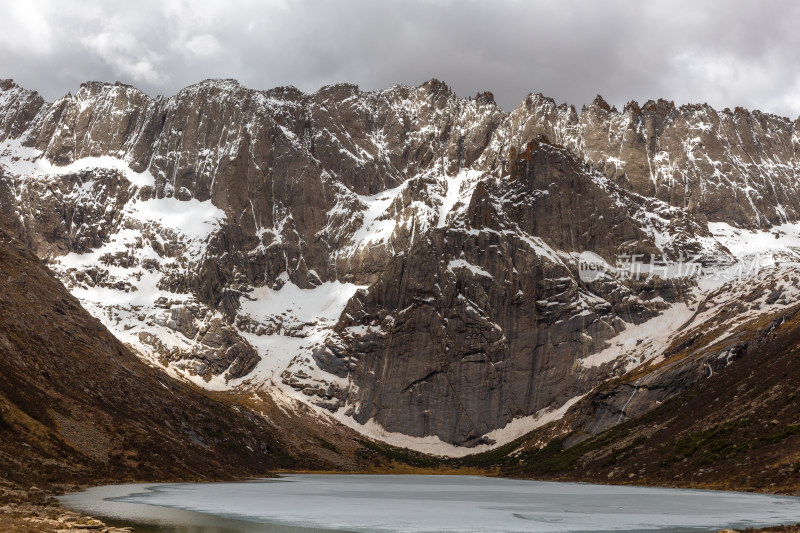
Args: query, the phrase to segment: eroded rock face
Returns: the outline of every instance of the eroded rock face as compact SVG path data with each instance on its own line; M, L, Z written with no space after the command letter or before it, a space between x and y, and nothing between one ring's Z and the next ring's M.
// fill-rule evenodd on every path
M601 349L629 323L638 323L653 317L682 291L681 284L654 281L648 286L605 280L587 283L579 277L573 253L592 248L612 259L619 253L651 253L658 248L634 219L638 200L574 158L569 151L542 142L532 143L514 164L512 175L479 181L466 207L428 239L417 240L369 289L355 294L324 349L315 353L320 366L349 380L345 401L352 406L355 419L363 423L373 418L388 430L415 436L435 435L445 441L468 445L482 443L482 436L518 417L528 416L581 395L609 375L609 368L582 369L577 360Z
M797 219L798 124L774 116L740 110L718 112L706 106L682 106L660 101L616 111L599 98L581 112L533 94L510 114L497 107L489 93L461 100L441 81L366 93L343 83L307 95L291 87L254 92L231 80L208 80L168 98L151 98L130 86L89 83L52 104L6 80L0 84L0 204L29 243L91 312L144 356L211 387L270 387L363 425L371 420L390 431L465 445L488 442L487 434L517 418L553 410L584 394L629 362L586 366L579 361L604 349L620 332L684 301L692 282L649 277L581 279L577 258L589 250L613 266L620 255L674 259L698 253L734 259L709 231L709 221L750 229Z

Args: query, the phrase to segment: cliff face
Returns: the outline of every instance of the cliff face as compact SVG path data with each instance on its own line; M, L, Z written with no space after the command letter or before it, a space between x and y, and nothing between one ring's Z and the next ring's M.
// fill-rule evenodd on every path
M489 92L460 100L440 81L367 93L351 85L329 86L309 95L288 87L256 92L229 80L209 80L167 98L152 98L129 86L90 83L52 104L6 80L0 88L0 205L26 239L88 310L143 356L210 388L262 388L309 403L366 432L385 431L470 446L508 438L500 429L521 418L529 427L645 358L643 354L603 355L601 364L584 364L587 357L606 351L620 334L690 300L697 288L695 280L652 276L636 279L612 275L582 280L578 258L588 251L613 266L620 256L679 258L699 254L730 266L739 260L730 232L769 232L773 224L791 232L798 217L799 123L753 111L718 112L706 106L675 106L664 100L613 110L599 98L581 112L534 94L509 114L495 105Z
M366 290L354 294L324 348L313 353L320 366L348 379L340 397L361 424L373 419L389 431L420 436L432 434L451 442L467 443L515 420L577 398L609 376L609 368L582 368L578 360L600 350L629 323L640 323L654 316L682 293L684 283L652 279L638 284L615 279L581 280L575 262L576 251L593 250L611 259L618 254L651 254L659 251L651 235L653 228L636 221L648 202L612 185L605 177L577 161L568 151L548 144L531 143L510 177L477 181L467 204L426 239L418 239ZM660 203L658 208L671 213L671 208ZM704 228L690 227L699 234Z

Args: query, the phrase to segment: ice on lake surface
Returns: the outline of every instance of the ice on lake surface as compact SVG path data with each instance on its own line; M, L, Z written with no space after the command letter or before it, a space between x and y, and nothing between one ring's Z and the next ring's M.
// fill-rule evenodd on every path
M281 478L246 482L131 485L93 488L86 492L64 496L61 501L68 507L94 514L132 520L152 514L141 509L167 508L184 512L184 520L197 520L197 513L216 515L207 519L233 519L223 528L202 531L296 531L299 527L318 531L341 530L357 532L542 532L663 531L715 531L724 527L743 528L800 522L800 499L760 494L528 481L466 476L344 475L289 475ZM137 518L126 514L139 512Z

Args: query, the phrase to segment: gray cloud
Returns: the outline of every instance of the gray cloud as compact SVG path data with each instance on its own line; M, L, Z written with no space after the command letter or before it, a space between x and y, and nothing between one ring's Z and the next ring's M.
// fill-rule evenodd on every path
M269 0L263 3L246 0L201 3L182 0L111 1L102 3L77 0L32 0L6 3L0 10L0 77L9 77L53 100L88 80L120 81L132 84L151 94L173 94L186 85L211 77L232 77L255 89L292 84L307 92L340 80L356 83L367 91L401 83L416 85L434 76L447 82L461 97L490 89L504 108L514 108L529 92L538 92L580 107L600 93L612 104L663 97L680 103L707 102L719 108L745 106L797 118L800 109L800 34L794 27L800 19L800 5L789 0L761 1L685 0L650 2L633 1L413 0L386 2L362 0Z

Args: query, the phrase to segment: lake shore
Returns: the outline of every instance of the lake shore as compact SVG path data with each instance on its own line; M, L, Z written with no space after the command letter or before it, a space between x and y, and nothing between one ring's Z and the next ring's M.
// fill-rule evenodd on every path
M582 530L588 524L598 523L631 531L654 526L676 532L702 527L707 532L727 525L741 531L757 531L746 527L778 522L791 523L798 515L795 503L781 503L774 495L700 491L672 490L661 488L542 482L461 475L461 480L446 479L448 475L430 476L388 475L371 477L363 474L346 476L339 482L331 475L310 474L292 475L283 481L255 480L250 483L223 483L215 487L205 483L130 484L99 487L66 499L65 505L80 512L111 518L110 523L119 526L126 518L143 531L155 531L147 525L191 526L198 531L218 531L215 527L232 531L331 531L335 528L369 530L377 525L403 530L410 509L422 517L408 527L430 527L434 530L453 527L460 531L551 531L544 523L555 517L565 531ZM341 508L350 506L349 500L361 502L362 496L370 502L359 514L342 516ZM783 526L762 531L795 532L799 526ZM477 509L481 512L471 518L462 518ZM330 507L330 497L339 503ZM576 509L580 515L575 523ZM235 523L217 524L231 520Z
M95 487L108 485L108 482L84 485L64 487L65 490L52 489L42 490L32 487L28 490L14 489L0 484L0 531L17 533L64 532L82 533L86 532L103 533L129 533L141 524L112 520L107 522L90 514L73 511L61 504L55 497L66 492L82 491ZM381 468L381 472L367 471L352 472L330 471L294 471L276 472L277 475L306 474L340 475L344 476L384 474L409 475L437 475L444 476L461 475L496 477L496 473L469 468L439 469L405 467L396 469ZM793 525L768 527L759 529L729 530L724 531L745 531L755 533L800 533L800 523ZM197 482L197 480L175 480L174 483L187 482ZM136 485L147 486L144 482ZM634 484L615 484L629 486Z

